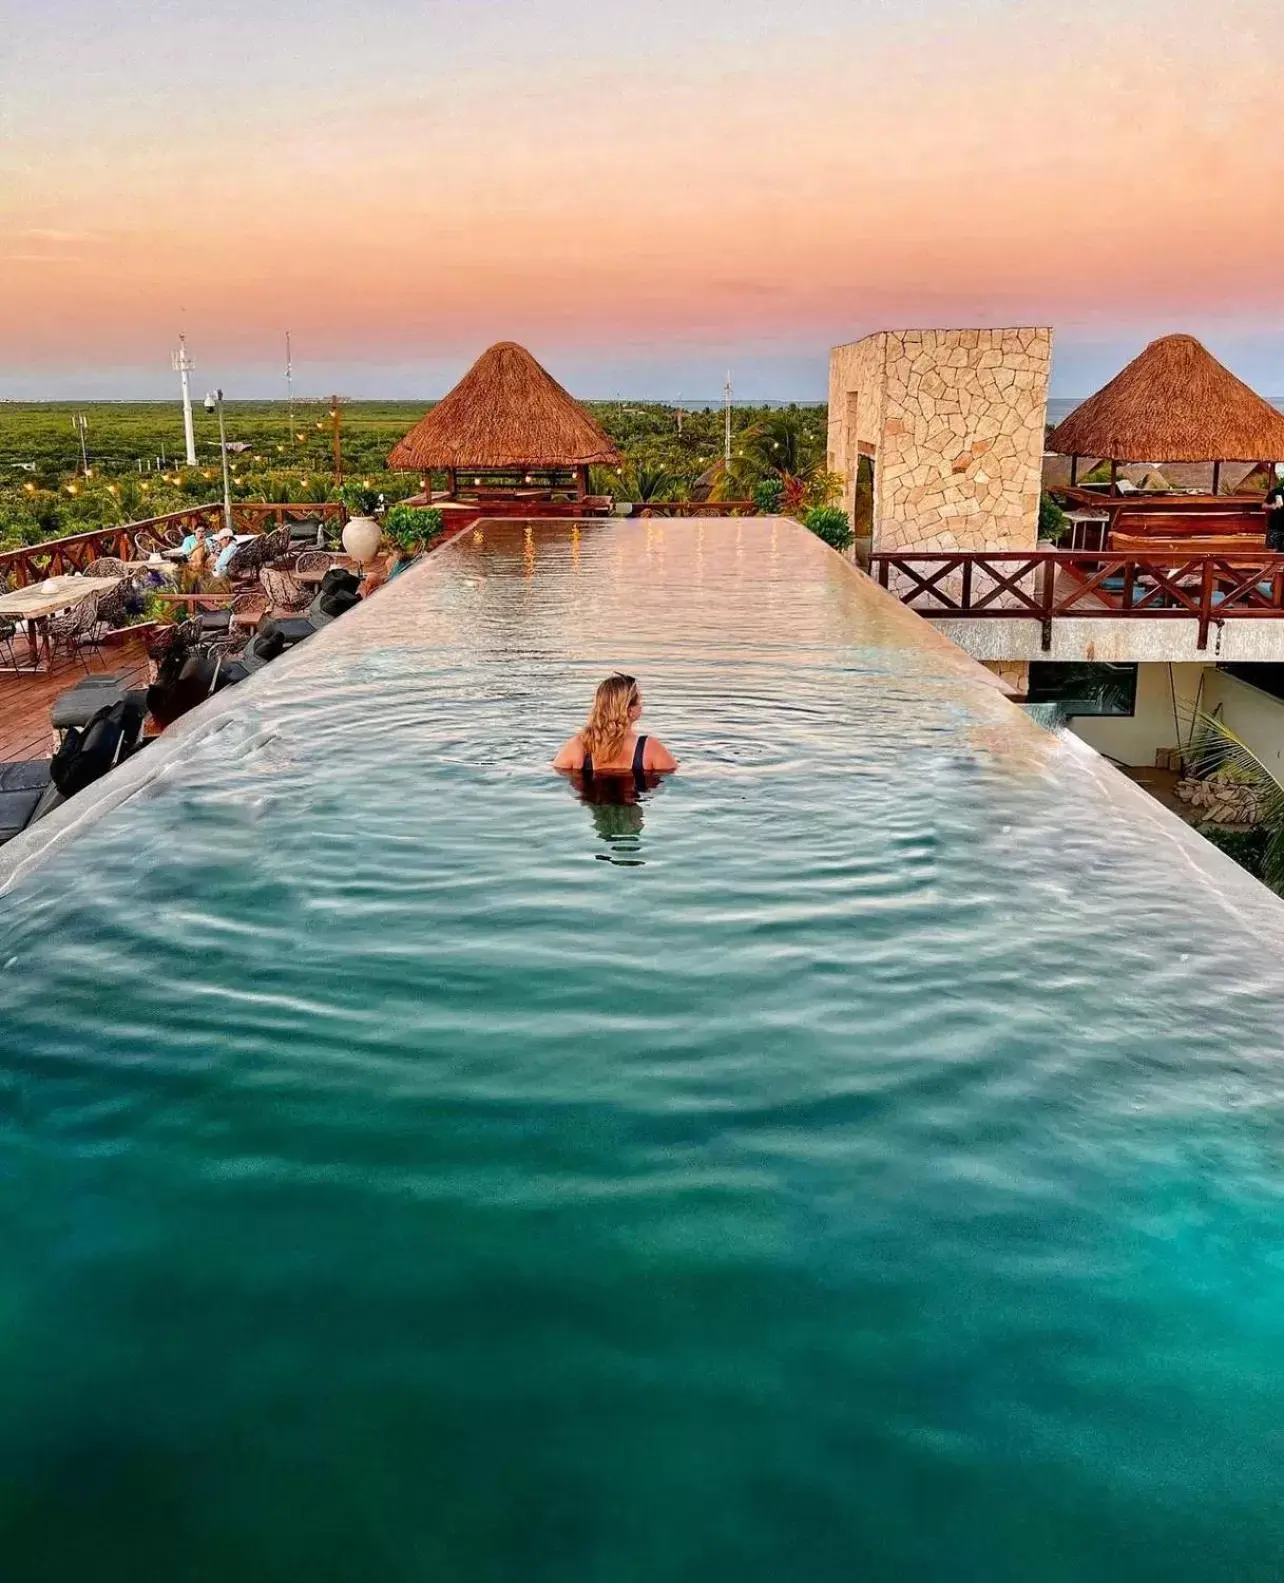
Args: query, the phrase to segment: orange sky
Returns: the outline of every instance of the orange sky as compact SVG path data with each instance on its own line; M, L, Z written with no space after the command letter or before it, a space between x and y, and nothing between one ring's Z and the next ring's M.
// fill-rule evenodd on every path
M1178 327L1250 347L1265 387L1284 347L1279 271L1284 232L1284 160L1274 8L1259 0L1167 7L1124 0L1066 10L1037 0L943 0L894 12L869 0L814 0L803 26L776 6L652 0L651 8L561 0L376 0L361 29L332 1L233 5L216 18L155 0L127 23L106 22L82 0L54 0L22 23L0 80L0 393L30 393L43 376L57 392L87 368L134 384L154 361L158 393L168 393L167 354L180 322L227 383L262 383L288 325L302 357L378 392L381 369L432 394L436 371L507 335L619 380L687 378L707 353L713 394L724 358L814 367L819 395L827 346L883 324L1048 321L1075 370L1076 346L1107 349Z

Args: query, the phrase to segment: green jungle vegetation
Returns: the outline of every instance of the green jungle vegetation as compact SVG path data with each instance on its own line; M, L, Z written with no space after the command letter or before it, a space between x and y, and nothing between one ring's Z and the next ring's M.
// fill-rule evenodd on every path
M185 467L180 403L172 402L0 402L0 549L145 519L222 498L217 418L194 404L197 467ZM824 472L827 409L822 405L733 408L733 463L729 474L722 465L724 410L681 412L666 404L616 401L585 404L621 448L623 467L593 470L593 489L632 501L687 498L699 487L716 499L749 499L764 480L779 482L783 510L803 511L831 503L836 480ZM299 400L289 409L285 401L226 403L225 415L233 498L245 500L317 502L336 497L331 402ZM339 405L343 479L367 484L393 503L421 490L421 475L386 471L386 455L432 403L355 401ZM83 414L86 469L76 418Z

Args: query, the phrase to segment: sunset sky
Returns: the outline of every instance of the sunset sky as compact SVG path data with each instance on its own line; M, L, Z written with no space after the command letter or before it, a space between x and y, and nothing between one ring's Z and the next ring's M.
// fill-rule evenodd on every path
M203 385L220 381L231 396L282 394L283 330L292 330L298 390L386 396L440 394L488 342L521 339L578 395L716 396L728 365L742 397L822 397L828 346L884 326L1049 322L1056 330L1054 394L1087 394L1155 334L1190 329L1264 393L1284 394L1284 145L1278 0L1023 0L532 0L221 0L135 0L121 9L80 0L0 0L0 396L170 395L169 351L185 325Z

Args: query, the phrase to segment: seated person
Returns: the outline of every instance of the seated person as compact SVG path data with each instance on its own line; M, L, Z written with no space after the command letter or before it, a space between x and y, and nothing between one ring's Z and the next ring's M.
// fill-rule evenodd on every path
M238 547L234 536L230 529L223 527L215 536L216 555L213 570L215 576L227 577L228 567Z
M199 545L208 547L207 530L203 524L198 524L191 533L187 534L179 547L181 552L185 557L189 557Z

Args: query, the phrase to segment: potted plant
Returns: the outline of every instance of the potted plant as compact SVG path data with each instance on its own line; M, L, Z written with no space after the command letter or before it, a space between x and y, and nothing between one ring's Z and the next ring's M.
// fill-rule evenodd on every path
M402 555L411 556L422 553L443 530L444 520L442 511L435 507L417 507L401 503L390 508L384 517L383 530L385 535Z
M376 516L380 499L377 491L361 484L348 484L339 493L349 519L343 530L342 543L345 552L361 565L365 565L374 559L378 552L383 531Z
M847 514L837 506L822 505L813 507L803 515L803 524L824 542L839 551L847 551L852 545L855 537Z

